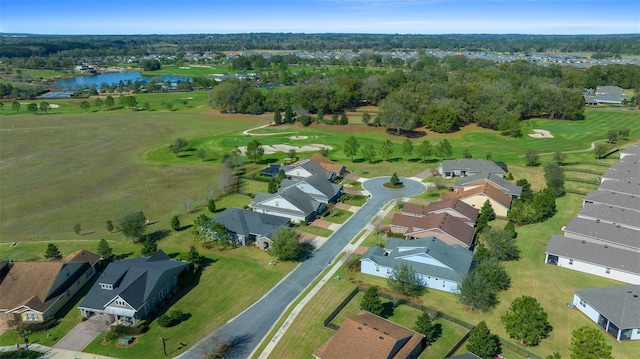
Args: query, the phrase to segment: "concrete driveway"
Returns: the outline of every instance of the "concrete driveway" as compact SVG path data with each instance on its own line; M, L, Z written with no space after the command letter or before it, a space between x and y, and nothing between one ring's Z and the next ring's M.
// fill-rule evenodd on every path
M98 326L94 323L99 320L101 316L97 315L89 318L89 319L78 324L53 346L53 348L80 352L94 340L99 334Z
M178 357L197 359L203 357L202 347L214 341L216 336L222 333L231 344L232 348L227 358L247 358L258 345L290 303L322 272L376 214L390 200L421 194L426 189L422 183L404 178L400 179L406 184L403 189L394 190L383 187L383 183L388 182L391 177L382 177L364 181L363 186L371 195L371 199L357 212L335 232L329 237L322 247L316 250L308 259L303 262L269 292L245 311L214 331L193 347Z

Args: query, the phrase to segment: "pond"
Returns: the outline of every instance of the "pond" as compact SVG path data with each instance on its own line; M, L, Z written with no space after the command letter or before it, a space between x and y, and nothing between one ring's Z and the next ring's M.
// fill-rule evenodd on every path
M105 73L90 75L83 75L56 81L55 86L60 89L71 90L91 87L93 85L100 88L101 84L105 83L109 85L116 84L116 85L121 81L125 82L129 81L133 82L137 80L141 82L147 83L154 77L162 78L163 82L169 81L169 82L174 83L178 81L189 81L193 79L189 77L170 75L165 75L149 76L143 75L139 72L116 72L112 73Z

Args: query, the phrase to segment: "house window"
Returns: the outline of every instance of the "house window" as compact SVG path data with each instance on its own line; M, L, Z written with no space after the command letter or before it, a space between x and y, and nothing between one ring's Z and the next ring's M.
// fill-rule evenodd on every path
M123 300L121 299L117 299L114 301L116 305L121 306L126 306L126 302Z
M166 294L165 288L162 288L159 293L158 298L159 296L159 300L165 299L164 298Z
M611 268L606 268L606 274L610 274L611 270Z
M26 320L29 321L37 321L39 320L38 315L37 313L27 313L26 316Z
M573 265L573 259L569 259L569 265Z
M580 304L582 307L586 307L586 302L582 299L580 299Z
M100 283L100 286L102 289L111 290L113 289L112 285L108 284Z
M444 288L446 285L446 281L443 280L442 287Z
M375 267L375 271L378 272L380 271L380 268L377 264Z
M391 274L389 273L391 272L389 268L386 269L387 274Z

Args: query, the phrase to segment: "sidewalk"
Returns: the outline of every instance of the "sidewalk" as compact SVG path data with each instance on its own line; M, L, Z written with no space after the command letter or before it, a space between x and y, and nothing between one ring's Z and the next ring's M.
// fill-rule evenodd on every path
M37 344L29 344L29 350L37 351L43 353L47 359L117 359L111 357L103 356L95 354L78 352L62 349L53 348ZM17 350L15 346L5 346L0 348L0 352L8 352ZM24 348L24 345L21 345L21 348Z
M332 279L337 271L348 258L350 253L353 253L370 233L376 228L369 222L363 227L367 231L362 235L361 235L357 242L352 244L348 244L340 253L345 253L338 262L333 262L331 268L324 276L309 292L293 309L276 333L259 356L260 359L264 359L268 358L270 354L289 327L308 302L310 302L315 295L322 287L326 282ZM386 205L380 209L378 213L374 218L378 217L381 218L387 215L394 206L392 205Z

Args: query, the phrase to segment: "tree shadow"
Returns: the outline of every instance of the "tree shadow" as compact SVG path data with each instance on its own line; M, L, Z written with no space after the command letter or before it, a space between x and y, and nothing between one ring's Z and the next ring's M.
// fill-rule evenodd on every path
M182 227L178 228L178 231L182 231L190 228L193 227L193 224L188 224L190 225L180 226Z
M247 346L251 341L253 337L251 334L244 334L229 338L228 342L229 348L226 357L235 357L239 355L246 354Z
M124 253L118 254L114 256L114 260L122 260L132 256L135 253L131 252L126 252L128 253Z
M96 233L95 231L90 231L92 232L84 232L79 235L84 236Z
M392 316L394 312L394 303L392 302L387 302L383 303L383 309L380 316L384 318L388 318Z
M150 233L144 236L144 240L140 242L143 242L149 239L153 241L158 241L170 235L171 231L168 229L162 229Z

